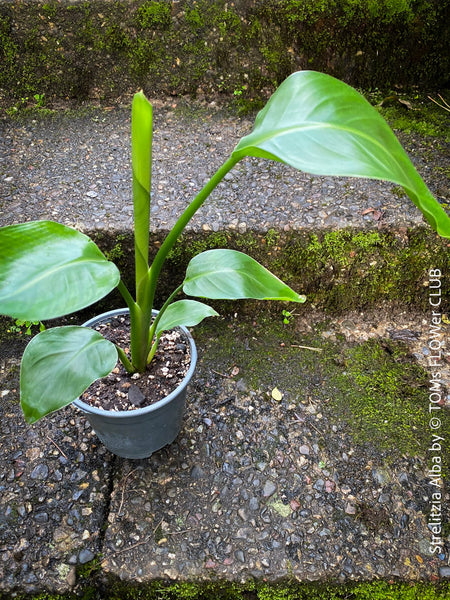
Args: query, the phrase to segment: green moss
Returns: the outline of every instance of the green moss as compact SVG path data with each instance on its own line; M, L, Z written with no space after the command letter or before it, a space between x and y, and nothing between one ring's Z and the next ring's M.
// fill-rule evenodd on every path
M331 405L338 415L352 424L352 434L356 441L361 443L370 442L379 447L413 455L425 453L430 436L428 423L429 417L426 391L429 386L429 374L411 360L405 347L387 341L382 343L372 340L345 351L340 359L344 364L345 372L336 377L336 392L331 400ZM443 415L447 424L442 430L448 430L450 419Z
M169 29L172 23L171 16L171 4L163 0L151 0L143 3L138 9L136 19L139 26L146 28L160 30L165 30Z
M448 33L445 29L444 4L431 0L348 0L338 3L333 0L273 0L247 5L201 0L172 3L167 0L142 0L132 5L122 0L110 4L106 12L100 0L67 5L51 0L45 3L8 3L0 8L0 57L2 61L0 84L4 97L12 99L38 92L49 96L87 98L91 95L113 97L141 86L155 93L196 94L199 89L205 92L219 92L232 98L239 113L259 108L270 92L291 72L306 66L331 73L355 85L384 87L389 84L441 81L448 70ZM242 94L234 96L234 90L242 90Z
M97 555L94 559L84 564L79 564L77 567L77 578L83 580L87 580L93 577L101 571L101 557Z
M394 95L392 102L383 102L382 106L378 105L377 109L393 129L399 130L409 134L414 133L435 138L441 138L446 142L450 141L448 115L430 99L422 95L418 96L417 94L413 96L400 96ZM406 108L399 100L408 101L412 109Z
M198 29L204 27L205 23L204 16L197 7L192 8L187 5L185 13L185 22L189 25L194 29Z
M319 235L308 232L283 233L272 230L266 233L248 232L244 234L228 231L204 233L185 233L170 252L158 290L162 297L173 290L174 282L183 280L187 265L193 256L208 249L229 248L246 252L307 297L307 305L323 309L333 314L389 303L400 306L410 306L416 310L429 310L426 282L429 268L440 269L444 274L450 270L450 258L447 242L427 229L417 228L399 236L394 232L345 230L324 232ZM94 238L105 252L113 252L121 261L122 272L133 274L133 265L129 262L132 255L132 238L125 235L118 239L105 236L101 240L96 232ZM450 294L450 282L443 278L442 283L443 298ZM159 236L152 236L151 249L157 248L162 241Z
M368 583L358 583L340 586L331 584L292 584L275 586L264 584L258 588L258 600L342 600L351 598L353 600L444 600L449 589L445 583L440 589L426 584L390 583L379 581Z
M46 592L34 594L15 593L16 600L350 600L447 600L450 593L450 582L445 581L435 584L424 582L389 582L385 581L355 582L344 584L317 582L300 582L290 581L271 583L250 580L242 584L225 581L179 582L155 581L146 584L112 581L95 584L95 580L88 585L79 588L77 593L58 594ZM9 593L0 593L0 600L10 599Z
M196 255L206 250L218 248L228 247L230 242L230 236L223 232L217 232L200 237L190 236L188 234L184 234L178 241L169 254L168 259L172 265L180 264L184 266Z
M367 583L355 583L346 585L311 583L301 583L255 584L251 582L240 585L227 582L183 583L172 583L156 582L147 586L123 585L117 586L117 591L111 590L104 594L98 590L86 591L83 596L78 595L77 598L99 600L159 600L320 600L447 600L450 588L447 583L436 585L424 583L392 583L378 581ZM33 596L27 596L28 600L75 600L75 595L55 595L46 593ZM16 600L25 600L24 596L18 595Z
M427 303L426 290L423 285L429 265L434 265L446 272L450 265L446 242L424 229L415 229L405 238L386 232L379 232L343 230L324 233L319 236L312 234L306 238L292 238L286 241L272 268L283 277L286 272L307 297L309 302L337 312L353 308L367 306L384 300L414 305L416 309L425 309Z
M252 316L247 320L241 319L237 327L232 320L224 326L212 320L196 329L196 337L204 351L204 360L223 373L232 365L239 365L240 373L251 388L265 393L282 384L283 392L291 403L307 404L309 395L317 398L323 412L330 422L347 423L346 431L354 440L355 444L372 444L394 460L403 454L425 458L431 437L429 426L428 399L430 376L409 354L406 346L387 340L370 340L362 344L351 345L342 341L331 341L320 334L321 329L329 327L326 321L313 324L314 331L311 335L295 331L295 317L287 326L283 325L282 306L266 307L265 313L256 312L253 303L245 306L234 303L234 309ZM450 415L442 412L442 432L450 429ZM448 451L442 456L446 464L450 464ZM236 336L230 333L235 326ZM271 363L276 364L276 370L270 367ZM261 348L265 358L261 360ZM284 346L280 352L280 341ZM317 382L325 382L323 386Z
M406 192L404 190L401 186L395 186L391 188L391 192L399 198L403 198L407 196Z
M396 600L447 600L450 589L448 582L435 585L427 583L390 583L383 581L363 583L352 583L345 585L317 583L307 583L287 582L274 584L264 583L255 583L251 581L244 584L239 584L228 582L203 582L199 583L189 582L153 582L147 585L126 584L120 583L104 591L95 588L87 589L81 594L69 594L65 595L46 593L24 596L20 594L14 597L18 600L74 600L78 598L84 600L228 600ZM0 599L6 598L0 594Z

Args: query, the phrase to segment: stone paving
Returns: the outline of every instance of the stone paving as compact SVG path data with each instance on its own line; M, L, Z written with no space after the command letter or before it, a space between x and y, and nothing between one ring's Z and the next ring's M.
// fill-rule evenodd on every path
M130 230L132 225L132 206L129 137L130 133L130 110L116 108L111 110L91 109L84 114L56 114L52 117L1 122L0 153L0 224L47 218L86 230L97 229L111 231ZM361 229L415 226L424 222L421 213L394 184L375 181L313 176L272 161L247 159L240 162L226 177L195 216L188 228L195 231L237 230L242 233L248 230L265 232L271 228L282 231L336 229L351 227ZM239 139L251 130L253 119L235 117L214 106L201 107L177 101L170 104L154 101L154 120L152 222L153 231L167 231L194 196L229 156ZM449 156L409 135L406 140L418 169L434 193L443 201L449 196L448 180L435 165L445 166Z
M200 362L190 392L184 427L176 443L145 460L131 461L114 457L102 447L82 416L71 407L31 427L24 424L18 403L18 366L25 341L19 336L0 344L0 498L0 592L78 591L82 565L94 565L103 576L128 581L219 579L241 582L252 579L274 581L288 576L300 581L368 581L378 579L438 582L450 577L448 538L442 537L442 549L434 551L428 518L433 500L426 441L412 452L355 437L351 416L337 416L332 400L338 393L336 382L346 376L345 351L374 338L388 347L393 339L404 339L411 354L407 364L418 361L426 368L427 316L406 311L359 310L335 319L301 306L290 327L283 326L280 311L270 308L271 318L280 320L277 328L267 326L267 314L245 311L241 319L228 315L199 329ZM123 231L131 226L131 209L127 111L91 111L81 116L1 123L0 196L0 224L49 217L88 230ZM247 160L231 173L190 225L194 231L257 231L354 227L359 229L402 228L422 224L422 218L411 202L386 183L321 178L298 173L274 163ZM211 172L221 164L251 121L225 116L215 107L196 109L186 117L162 102L156 122L153 229L164 231ZM442 181L432 183L432 169L419 154L418 165L431 185L443 190ZM448 492L439 486L442 519L448 519ZM413 385L427 399L427 373ZM263 365L258 377L253 376L256 362ZM212 342L219 338L222 350L217 353ZM444 377L443 398L448 401Z

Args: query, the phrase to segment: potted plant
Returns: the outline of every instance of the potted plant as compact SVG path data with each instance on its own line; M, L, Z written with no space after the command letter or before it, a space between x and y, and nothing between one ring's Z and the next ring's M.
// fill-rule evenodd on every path
M106 339L88 323L81 327L67 326L45 330L31 340L23 355L20 378L21 404L26 420L30 423L73 402L87 412L96 431L112 451L122 456L143 457L172 440L178 431L183 399L179 402L177 417L166 414L159 420L155 415L159 404L167 411L173 394L149 407L117 412L91 409L79 398L89 386L115 369L118 360L130 377L140 377L155 359L163 332L181 327L185 345L191 345L191 366L181 385L183 395L195 361L195 347L186 329L215 314L212 308L196 300L175 298L182 292L188 296L213 299L251 298L301 302L306 300L246 254L227 249L208 250L194 257L188 265L185 278L156 313L153 305L158 278L168 254L191 218L226 174L244 157L253 156L276 160L317 175L338 175L385 179L402 186L433 228L442 236L450 237L450 219L428 189L387 124L362 96L349 86L327 75L310 71L293 73L284 81L257 116L252 132L241 139L231 154L182 214L149 265L149 236L152 122L152 108L142 92L134 96L132 107L132 149L135 261L135 292L133 296L122 281L117 267L105 257L93 241L76 230L51 221L39 221L7 226L0 230L0 313L32 322L60 317L89 306L117 287L126 303L130 321L129 352L122 346ZM167 418L176 424L167 437L143 449L136 438L149 438L146 417L156 420L156 431L164 430ZM112 422L112 432L107 440L98 421L102 415ZM136 423L126 435L126 425L134 419ZM115 316L107 315L108 322Z

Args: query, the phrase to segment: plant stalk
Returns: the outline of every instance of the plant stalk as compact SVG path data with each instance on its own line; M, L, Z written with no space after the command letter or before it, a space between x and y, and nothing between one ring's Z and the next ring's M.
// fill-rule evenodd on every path
M154 259L149 272L149 283L146 290L147 296L145 303L147 310L152 308L158 278L162 267L170 251L190 220L215 188L240 159L231 155L225 163L221 166L197 195L192 202L181 215L174 226L169 233L158 251Z
M182 289L183 285L180 285L168 298L164 304L159 311L152 324L150 328L148 339L148 352L150 353L147 358L147 363L150 363L153 356L156 351L159 339L159 335L153 344L152 344L156 329L159 322L162 316L167 308Z

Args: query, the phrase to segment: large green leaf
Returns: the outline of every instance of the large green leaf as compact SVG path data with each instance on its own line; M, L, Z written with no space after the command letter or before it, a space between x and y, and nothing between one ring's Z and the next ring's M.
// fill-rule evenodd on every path
M32 423L49 413L64 407L73 401L81 394L96 380L109 374L117 362L117 351L115 345L104 339L98 332L84 327L68 326L45 330L32 339L26 348L22 360L20 378L21 404L27 422Z
M200 302L192 300L180 300L169 305L161 317L156 328L156 335L166 330L169 330L177 326L186 326L191 327L196 325L201 322L204 318L212 316L218 316L218 313L210 307Z
M118 284L120 277L117 267L106 259L94 242L85 235L73 229L51 221L36 221L17 225L8 226L0 229L0 313L24 320L42 320L59 317L90 305L105 296Z
M302 71L293 74L282 83L256 118L253 131L239 142L232 155L237 159L247 156L263 157L284 162L298 169L318 175L354 176L387 180L402 186L433 228L443 237L450 237L450 218L430 192L386 122L368 102L355 90L344 83L328 75L311 71Z
M237 251L225 249L211 250L199 254L190 261L183 284L183 291L189 295L214 299L237 299L248 298L266 300L280 300L300 302L305 302L305 296L298 294L256 261L247 255Z

